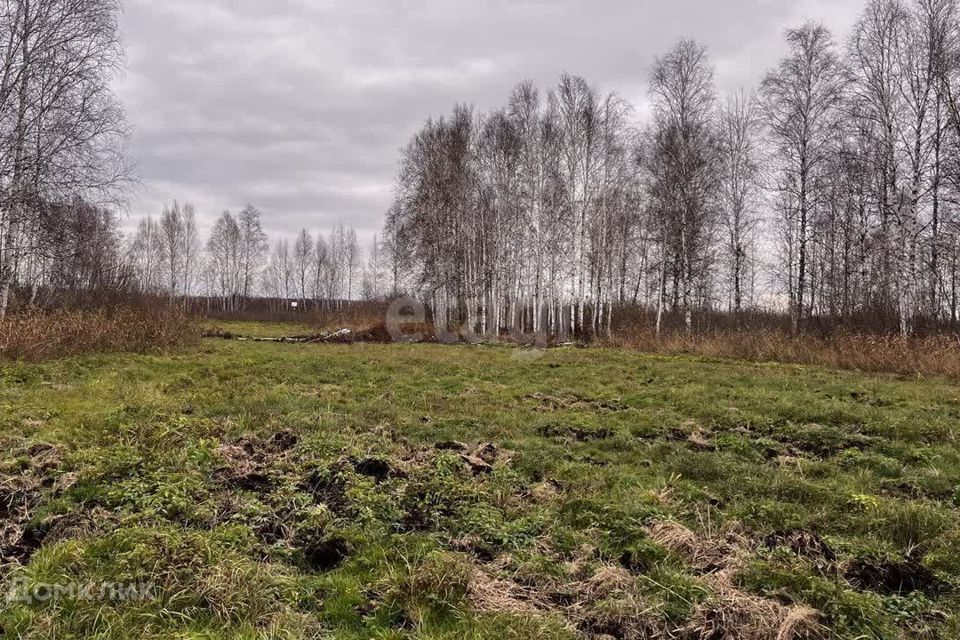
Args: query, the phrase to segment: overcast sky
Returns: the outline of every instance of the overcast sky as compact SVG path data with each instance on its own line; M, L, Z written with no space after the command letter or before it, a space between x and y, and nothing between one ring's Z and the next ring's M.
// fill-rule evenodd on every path
M265 226L272 236L293 235L300 228L327 230L338 222L354 226L365 240L379 229L390 195L399 151L427 117L445 114L459 100L485 110L504 104L511 88L520 80L533 79L545 92L564 71L583 76L604 91L616 91L644 110L647 72L654 58L680 38L695 38L707 45L717 69L717 83L721 92L753 87L763 72L783 54L782 30L808 18L823 21L842 39L864 6L860 0L383 0L126 0L122 22L130 66L118 87L134 133L129 150L143 182L132 198L126 223L131 228L142 215L159 213L164 202L179 199L196 205L204 231L223 209L237 210L249 201L263 211Z

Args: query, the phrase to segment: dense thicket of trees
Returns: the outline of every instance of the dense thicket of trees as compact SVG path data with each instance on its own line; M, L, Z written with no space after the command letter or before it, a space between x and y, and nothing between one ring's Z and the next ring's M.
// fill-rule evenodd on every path
M428 122L405 151L397 187L397 201L388 216L386 235L394 269L396 287L410 285L427 298L437 317L451 321L464 318L480 332L520 321L534 329L563 326L575 330L609 322L611 304L635 293L637 248L642 187L634 132L629 128L629 106L615 95L603 96L581 79L564 75L557 89L543 98L530 83L518 86L505 109L479 117L466 107L457 107L452 117Z
M634 124L629 106L614 94L604 95L581 78L566 76L543 97L529 82L517 86L504 108L483 115L459 105L450 116L428 121L404 151L385 232L394 288L405 288L429 302L437 318L483 331L506 327L572 332L603 331L617 304L637 303L657 311L657 325L670 313L691 327L696 311L741 311L760 306L787 309L798 333L814 318L838 322L866 322L911 333L919 321L958 322L960 151L960 18L956 0L870 0L846 47L835 42L827 28L812 22L786 32L787 55L766 74L755 95L717 96L708 52L698 43L684 40L655 61L649 76L652 117L644 126Z
M117 32L118 0L0 0L0 320L6 314L14 284L27 285L30 300L53 288L72 290L117 284L123 279L114 218L108 213L84 202L107 202L126 181L127 173L123 160L124 118L109 86L123 58Z

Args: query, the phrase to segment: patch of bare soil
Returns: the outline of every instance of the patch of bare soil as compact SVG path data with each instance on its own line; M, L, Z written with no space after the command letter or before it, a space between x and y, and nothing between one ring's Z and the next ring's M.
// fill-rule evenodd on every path
M795 529L775 532L764 539L764 546L769 549L784 548L788 549L797 555L810 561L820 573L836 570L837 556L833 549L815 532L801 529Z
M45 495L58 495L70 487L74 481L72 476L61 473L62 460L61 451L55 446L43 443L20 444L19 449L14 449L12 458L26 461L22 464L0 465L0 573L4 572L6 568L27 563L32 555L55 534L60 536L65 528L69 526L71 517L63 516L52 517L40 522L35 521L36 511Z
M845 571L845 578L858 588L868 590L887 595L893 595L920 592L930 596L936 596L944 590L945 586L932 571L915 558L909 557L901 561L884 560L876 561L861 559L852 562Z
M344 513L348 505L349 500L347 496L348 483L346 474L348 470L348 462L342 461L328 467L313 469L301 485L303 489L313 497L315 504L324 505L333 513L339 515Z
M592 442L609 439L614 436L614 431L605 427L594 427L582 425L559 423L553 423L539 426L536 432L543 437L562 442Z
M305 541L298 545L301 549L308 568L313 571L318 572L330 571L340 566L353 552L353 548L349 541L340 536L333 535L316 540Z
M393 477L402 477L406 475L397 469L387 460L383 458L373 457L367 457L358 459L350 459L354 469L358 474L374 479L378 483L384 482Z
M524 399L538 401L537 412L549 412L561 410L584 410L608 412L621 412L628 411L630 407L617 400L605 399L595 399L576 394L551 395L540 393L535 393L524 397Z
M34 533L27 530L27 525L41 497L39 485L34 477L25 474L17 476L10 475L0 478L0 566L25 563L42 542Z

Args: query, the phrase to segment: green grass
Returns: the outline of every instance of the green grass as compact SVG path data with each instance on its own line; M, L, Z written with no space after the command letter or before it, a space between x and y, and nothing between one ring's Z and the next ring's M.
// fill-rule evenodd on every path
M251 338L276 338L312 335L318 332L318 328L306 323L270 322L206 320L203 328L208 330L217 329L227 331L236 336Z
M390 345L301 346L209 340L194 351L166 356L96 356L0 368L0 544L8 554L24 530L37 547L19 555L27 565L0 568L6 585L145 582L154 586L149 598L126 601L66 597L1 604L0 626L10 637L136 638L571 638L605 634L626 638L701 628L713 613L804 605L818 610L825 638L960 638L960 446L960 388L946 380L873 376L792 366L652 357L617 350L559 349L540 354L492 346ZM495 443L490 469L471 468L447 443ZM694 531L694 550L658 532L662 522ZM226 327L243 335L291 335L285 326ZM802 531L831 552L791 543Z

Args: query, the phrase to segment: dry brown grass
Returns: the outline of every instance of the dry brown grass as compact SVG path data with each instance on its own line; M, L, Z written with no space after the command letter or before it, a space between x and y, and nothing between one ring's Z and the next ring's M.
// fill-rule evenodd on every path
M840 369L895 373L907 375L942 375L960 378L960 340L957 336L943 335L915 338L905 338L898 336L849 333L823 337L806 336L794 337L783 332L774 330L714 332L688 335L682 332L672 332L658 336L651 329L633 329L624 331L608 341L610 345L637 349L651 353L670 355L686 354L712 358L733 358L753 361L816 365Z
M78 311L60 311L49 313L30 313L13 315L0 323L0 359L36 361L87 353L110 352L134 352L138 353L161 352L195 343L199 337L199 330L192 320L178 310L151 308L123 308L110 310Z
M697 606L691 619L678 634L680 638L738 638L744 640L820 640L826 636L826 629L821 625L819 613L814 609L804 606L786 606L776 601L746 593L735 585L735 576L750 553L748 540L735 528L715 532L711 537L702 537L680 524L672 521L663 521L650 528L648 532L650 539L680 556L686 564L704 575L702 579L712 592L712 597Z

